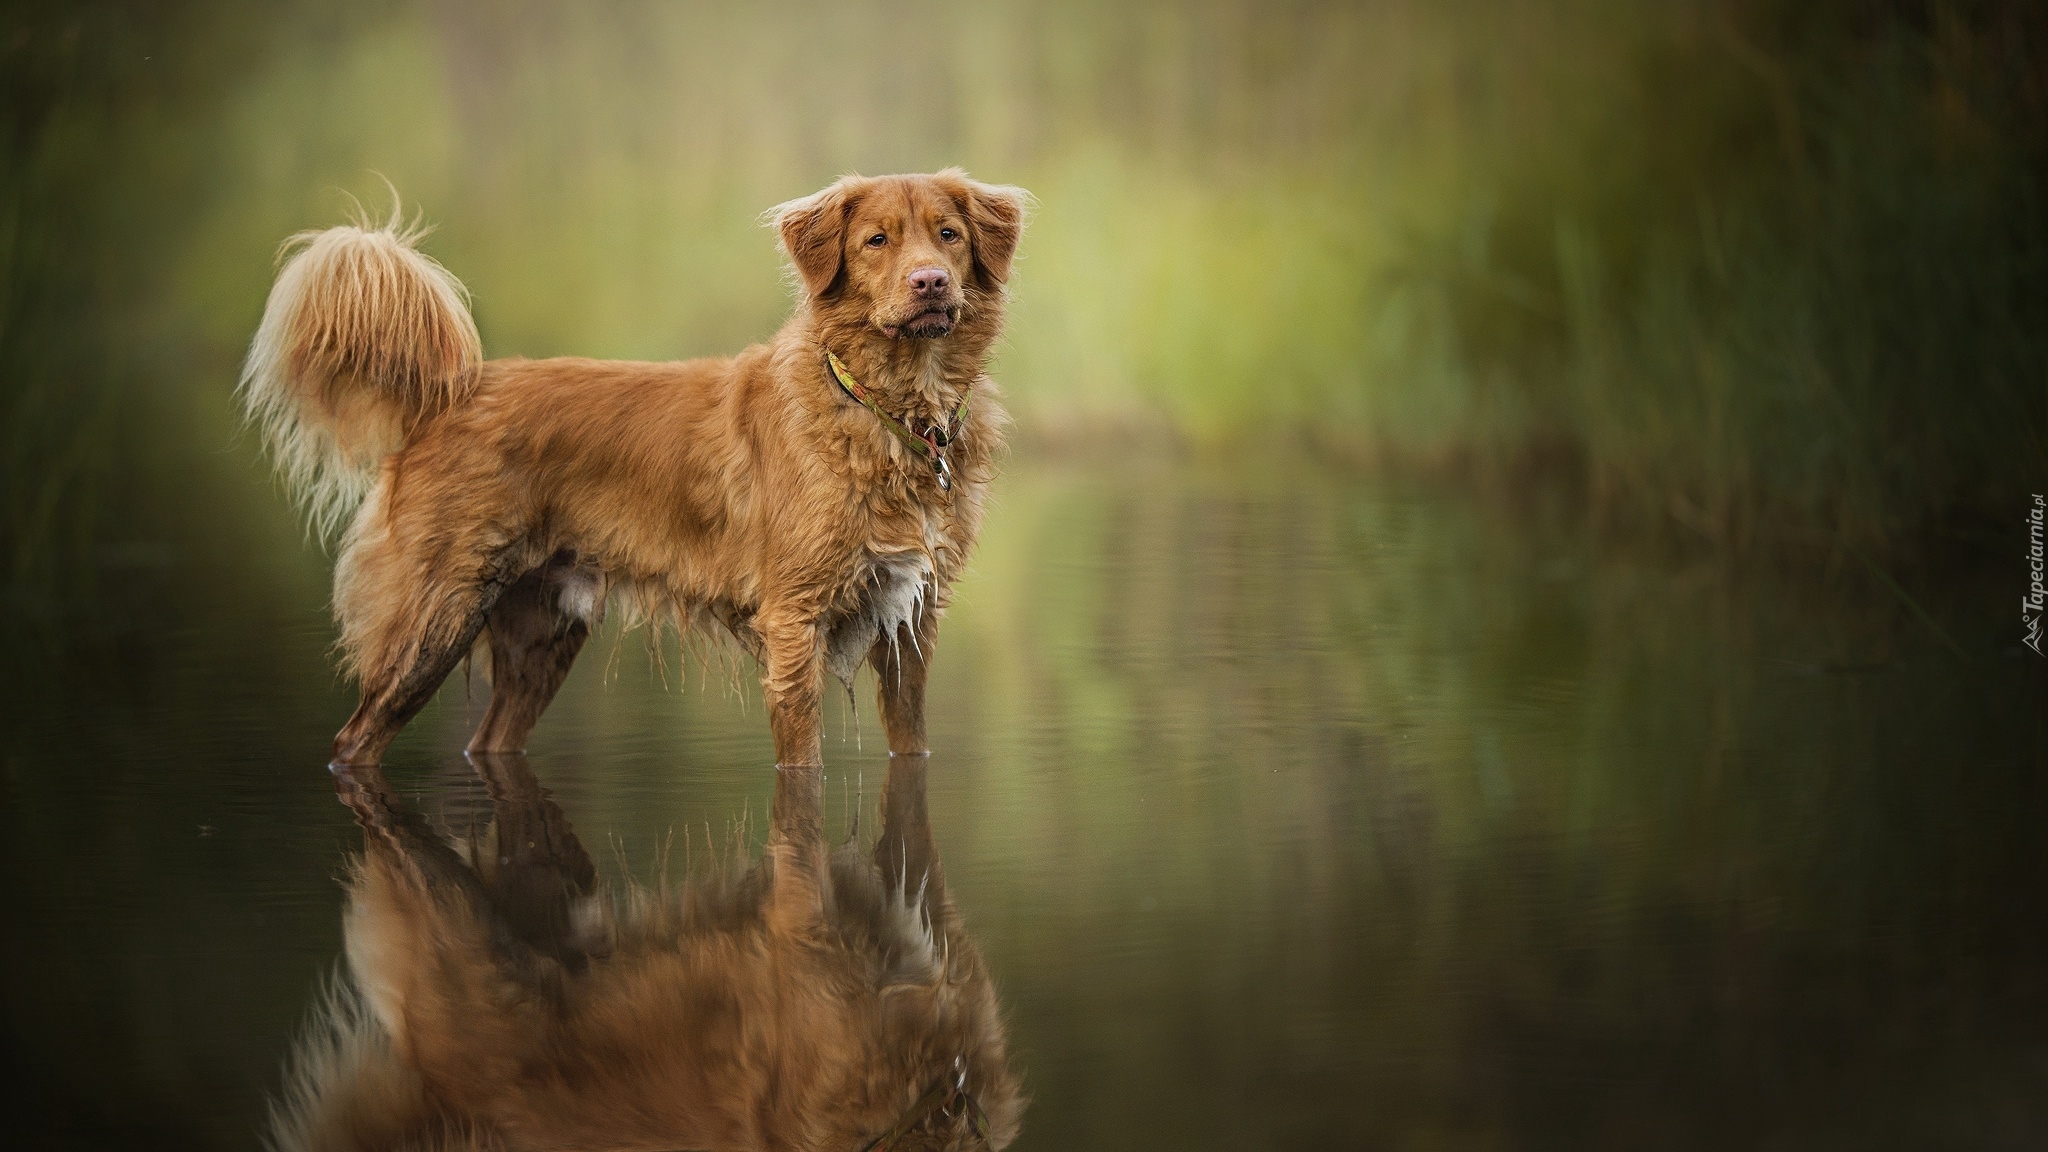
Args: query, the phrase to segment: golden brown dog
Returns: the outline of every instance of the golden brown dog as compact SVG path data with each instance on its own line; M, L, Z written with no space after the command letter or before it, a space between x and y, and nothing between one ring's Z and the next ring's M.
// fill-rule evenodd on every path
M983 368L1002 322L1005 287L1022 227L1025 194L949 170L932 175L850 178L773 211L780 238L801 282L801 305L771 340L732 357L657 364L573 359L483 361L461 284L415 248L419 232L400 223L336 228L293 238L242 374L243 401L286 475L323 529L355 510L338 558L334 602L345 668L361 682L361 704L334 741L336 763L373 764L479 638L486 639L492 698L471 750L519 749L609 602L636 618L721 626L760 660L778 764L819 764L823 676L849 680L864 658L879 671L881 715L892 752L924 751L923 693L937 622L978 531L1006 417Z
M372 765L338 771L337 790L364 828L365 850L349 872L344 931L347 967L298 1047L284 1097L273 1110L270 1146L283 1152L474 1149L813 1150L839 1152L1001 1148L1015 1138L1025 1105L990 976L947 893L925 808L926 757L892 757L882 804L882 832L871 853L825 847L819 767L779 772L766 851L759 865L700 873L675 893L634 886L608 896L568 821L517 755L473 758L493 801L490 824L446 838L398 800Z

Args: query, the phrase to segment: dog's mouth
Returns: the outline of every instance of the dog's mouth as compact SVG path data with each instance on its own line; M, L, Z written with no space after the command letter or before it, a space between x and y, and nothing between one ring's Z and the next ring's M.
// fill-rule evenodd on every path
M952 307L933 307L917 313L893 325L883 325L882 330L887 337L893 339L903 336L925 339L943 337L950 333L956 322L957 309Z

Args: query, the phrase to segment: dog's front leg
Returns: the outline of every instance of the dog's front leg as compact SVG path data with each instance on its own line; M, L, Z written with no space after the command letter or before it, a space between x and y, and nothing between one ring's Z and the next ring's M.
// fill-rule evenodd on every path
M914 620L900 625L895 635L880 636L868 657L877 674L879 708L890 752L896 755L922 754L927 751L924 702L928 666L936 636L936 614L930 602L925 602Z
M824 638L817 613L793 608L763 610L756 624L763 643L766 667L763 681L778 767L818 766L822 764L821 735L822 684L824 673Z

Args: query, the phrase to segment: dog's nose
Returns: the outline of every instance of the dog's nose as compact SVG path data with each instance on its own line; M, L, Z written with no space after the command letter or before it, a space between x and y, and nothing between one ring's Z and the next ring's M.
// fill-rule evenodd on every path
M950 286L950 275L945 269L936 267L924 267L911 272L908 278L909 284L916 293L923 296L931 296L941 294Z

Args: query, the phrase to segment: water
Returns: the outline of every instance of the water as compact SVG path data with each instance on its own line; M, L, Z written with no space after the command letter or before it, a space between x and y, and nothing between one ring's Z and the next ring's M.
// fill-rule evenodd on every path
M1859 571L1790 579L1592 542L1561 496L1505 507L1292 466L1061 462L1024 455L1004 478L983 546L942 632L931 707L930 823L952 896L995 976L1030 1099L1017 1148L2035 1147L2048 1140L2048 913L2043 668L2012 648L2004 573L1914 588L1963 651L1956 653ZM319 554L298 552L282 523L253 550L188 524L103 555L90 625L20 627L9 656L3 856L13 885L3 972L18 1124L40 1146L252 1147L290 1044L341 949L341 867L363 838L322 762L353 695L331 673ZM527 759L607 878L646 877L687 837L763 836L776 778L753 676L607 634L592 642ZM489 805L459 749L482 704L457 678L393 749L386 775L402 802L450 826ZM870 837L888 762L867 683L828 711L824 816L833 839L859 814Z

